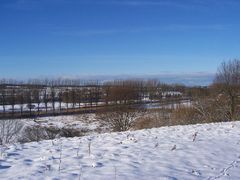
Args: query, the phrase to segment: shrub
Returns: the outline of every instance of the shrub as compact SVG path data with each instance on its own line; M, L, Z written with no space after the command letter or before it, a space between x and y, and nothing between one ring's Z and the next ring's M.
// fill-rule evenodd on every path
M20 135L21 131L23 127L23 125L21 121L19 120L0 120L0 145L2 145L12 143L17 141L17 140Z
M97 118L103 125L110 126L110 128L114 131L126 131L133 127L133 126L135 122L138 117L143 115L144 113L145 112L141 109L137 108L133 108L129 106L125 105L120 105L122 106L118 106L109 108L97 113Z

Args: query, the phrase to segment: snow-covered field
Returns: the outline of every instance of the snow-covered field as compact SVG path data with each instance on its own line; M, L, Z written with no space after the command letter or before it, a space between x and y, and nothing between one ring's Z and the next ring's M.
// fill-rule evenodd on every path
M95 117L95 114L83 114L81 115L74 115L64 116L46 117L41 117L33 120L29 119L21 120L27 125L39 125L47 127L55 127L59 128L70 127L76 129L87 129L87 130L92 132L96 131L99 126L99 124Z
M156 129L144 130L120 133L108 133L100 135L87 136L78 138L66 138L23 144L11 145L8 147L1 147L2 151L0 158L0 179L83 179L87 179L91 180L96 179L108 180L121 179L141 179L145 180L156 179L188 179L207 179L211 180L216 179L240 179L240 122L231 122L227 123L222 123L186 126L165 127Z

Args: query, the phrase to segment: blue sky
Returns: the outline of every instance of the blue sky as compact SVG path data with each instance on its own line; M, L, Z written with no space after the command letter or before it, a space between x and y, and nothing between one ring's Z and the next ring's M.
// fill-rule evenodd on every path
M128 74L133 75L174 73L174 74L203 72L208 73L214 73L221 61L239 57L240 44L240 0L234 0L111 0L0 0L0 78L29 78L45 76L70 76L93 75L115 75Z

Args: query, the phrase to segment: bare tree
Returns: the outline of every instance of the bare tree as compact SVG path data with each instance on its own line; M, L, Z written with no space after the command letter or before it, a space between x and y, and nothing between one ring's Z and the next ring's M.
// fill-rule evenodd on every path
M117 107L109 108L97 113L97 117L100 121L102 123L108 126L114 131L125 131L129 130L133 126L135 122L138 117L143 115L144 113L144 111L138 108L131 108L130 106L122 105L118 105Z
M50 87L51 95L51 101L53 110L53 114L55 114L55 109L56 95L56 91L54 86L53 85Z
M11 110L12 108L12 116L14 116L15 108L16 101L15 94L16 96L15 91L15 90L13 87L11 90L10 98L9 96L10 103L12 107Z
M62 107L63 95L62 89L60 89L58 95L59 107L60 113L62 111Z
M110 84L110 85L105 92L106 94L105 98L108 98L104 101L107 102L113 102L116 104L129 104L133 103L138 100L139 100L139 92L136 85L134 81L117 81Z
M27 104L29 111L31 117L32 114L32 109L34 108L33 103L32 90L33 89L29 88L26 93L26 98L28 105Z
M227 103L229 107L229 120L233 120L236 119L237 110L238 104L239 106L240 88L240 60L234 59L236 60L231 60L227 62L223 62L219 68L216 75L214 82L214 86L219 95L225 96L228 100L224 103Z
M72 103L72 107L74 110L76 103L77 100L76 96L77 98L75 89L71 89L69 93L70 95L70 102Z
M0 145L3 145L8 144L14 142L16 142L18 137L19 137L19 134L23 127L22 123L18 120L0 120Z
M76 93L78 105L79 110L81 108L82 96L82 90L81 89L77 89Z
M104 99L105 103L105 105L108 105L109 103L109 98L110 90L110 86L108 84L104 84L104 86L102 88L103 91L102 94L103 92L102 97Z
M94 89L94 95L95 103L96 107L97 107L101 97L100 90L100 89L99 85L96 85Z
M67 88L63 93L63 102L66 103L67 112L68 112L69 106L69 98L70 100L69 95L69 89Z
M94 97L94 89L91 87L89 87L88 89L87 98L88 96L87 100L90 104L91 109L93 107Z
M49 102L48 96L47 89L44 90L43 100L45 105L45 110L47 114L48 111L48 100Z
M0 101L3 108L3 115L5 115L6 109L5 107L6 103L6 92L4 86L1 86L0 89L0 94L1 92L0 99L2 101Z
M38 115L39 117L40 107L41 100L40 95L40 90L37 86L37 88L34 88L33 91L33 101L37 103L37 110L38 108L37 112L38 110Z
M85 109L88 105L88 101L89 103L88 99L89 97L88 92L88 88L84 87L82 91L82 95Z
M17 104L18 102L20 106L20 114L22 117L23 112L23 108L25 100L24 102L25 98L24 100L24 90L22 87L18 92L17 96L16 97Z
M148 96L151 101L151 102L156 99L157 99L157 94L158 84L159 84L158 80L148 80L146 83L146 87Z

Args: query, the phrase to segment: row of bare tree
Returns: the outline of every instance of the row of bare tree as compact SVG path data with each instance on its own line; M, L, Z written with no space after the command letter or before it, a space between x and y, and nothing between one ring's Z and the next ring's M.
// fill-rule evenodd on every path
M84 86L78 86L77 84L73 86L62 85L51 83L52 85L21 84L0 84L0 107L2 107L0 114L4 115L9 112L9 106L11 106L10 110L13 117L16 112L22 114L27 111L31 114L36 111L38 116L40 112L46 111L46 113L50 111L54 113L64 110L77 109L91 107L89 108L106 105L115 105L144 103L146 98L152 101L155 100L160 100L164 97L169 99L174 97L179 99L180 94L175 95L173 94L164 94L164 92L171 91L181 91L183 95L185 87L180 85L170 85L162 84L155 80L143 81L128 80L126 81L115 81L99 84Z

